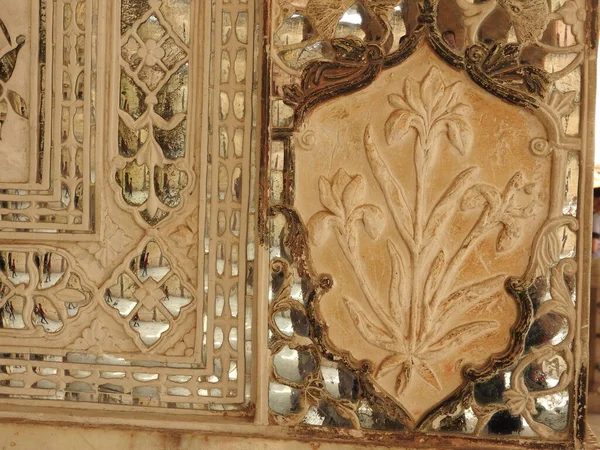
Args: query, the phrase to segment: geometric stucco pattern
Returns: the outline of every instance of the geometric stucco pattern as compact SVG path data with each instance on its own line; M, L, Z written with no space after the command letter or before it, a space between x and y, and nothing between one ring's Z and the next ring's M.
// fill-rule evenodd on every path
M104 3L97 0L32 0L14 2L0 1L0 153L10 168L0 171L0 235L8 240L0 243L0 335L3 372L0 376L1 402L55 406L77 401L86 409L128 410L131 406L185 411L228 410L243 415L250 411L249 356L251 333L246 331L252 302L254 221L248 218L251 204L254 71L254 4L234 1L215 11L200 2L185 0L126 0ZM218 62L229 76L202 78L208 59L221 54L226 46L233 60Z

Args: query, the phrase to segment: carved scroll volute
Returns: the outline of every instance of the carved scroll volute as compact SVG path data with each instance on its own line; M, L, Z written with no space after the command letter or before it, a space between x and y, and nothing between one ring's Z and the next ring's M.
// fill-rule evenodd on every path
M330 352L348 359L356 369L367 366L369 379L408 412L415 421L467 383L465 369L474 367L487 374L499 366L498 355L504 356L503 365L519 349L511 333L526 317L523 305L504 288L508 277L521 277L526 270L534 237L548 216L551 158L534 155L529 149L530 140L546 136L543 126L530 112L514 107L481 90L468 78L445 65L426 45L421 47L405 65L386 71L367 89L317 107L300 127L297 139L310 132L315 144L296 153L296 208L307 227L314 271L331 275L334 287L319 299L316 319L325 325L324 341Z

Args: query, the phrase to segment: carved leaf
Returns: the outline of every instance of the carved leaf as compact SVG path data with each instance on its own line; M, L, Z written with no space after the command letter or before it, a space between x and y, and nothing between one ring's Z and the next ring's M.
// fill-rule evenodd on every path
M435 342L427 346L426 352L429 356L452 347L457 349L468 342L473 340L481 334L488 332L498 326L497 322L493 321L477 321L459 326L451 330Z
M375 177L386 198L387 202L391 205L391 210L397 226L403 228L408 235L413 236L413 230L412 208L406 199L406 195L403 189L395 180L381 156L372 140L371 133L371 126L366 128L364 140L367 156Z
M407 279L406 271L399 252L394 243L388 239L388 249L391 259L391 266L392 271L390 283L389 294L390 309L395 320L398 325L400 331L399 335L404 335L405 328L405 324L409 307L408 296L405 296L405 291Z
M404 366L407 361L407 356L404 354L394 354L384 359L375 373L375 377L382 377L386 375L392 371L398 368L404 369Z
M331 214L324 211L322 211L317 213L308 221L307 226L307 231L313 245L317 246L321 245L331 229L330 224L331 220L337 220L337 218Z
M396 391L398 395L402 394L406 388L410 380L412 371L412 361L409 360L402 368L396 380Z
M458 150L461 155L465 155L466 153L470 152L473 141L473 130L464 120L447 120L447 132L450 143Z
M453 293L445 300L441 303L437 315L442 321L441 325L447 321L459 316L470 309L477 304L483 301L490 300L493 294L502 290L504 285L505 275L499 275L461 289Z
M494 187L481 184L475 186L466 192L461 203L461 210L466 211L483 206L487 203L493 208L499 208L501 201L500 192Z
M411 108L421 116L426 118L427 113L424 107L421 97L421 87L419 82L410 77L408 77L405 82L404 87L405 97Z
M575 313L573 304L569 290L565 282L562 272L555 267L551 272L552 275L551 280L551 291L552 301L557 303L553 311L562 314L567 317L572 317ZM543 305L550 302L545 302Z
M431 295L437 288L446 263L445 259L445 255L443 251L440 251L438 255L432 264L426 282L424 292L425 301L428 303Z
M572 113L575 107L574 101L576 97L577 93L576 91L571 91L563 93L555 90L551 94L548 101L549 106L554 110L555 110L559 117L563 117Z
M496 250L499 252L504 252L510 250L521 235L521 230L519 225L516 220L510 217L504 217L503 221L504 225L501 231L499 232L496 244Z
M520 46L514 43L510 43L505 45L499 44L495 44L491 49L487 57L482 66L482 69L489 74L492 74L497 71L508 67L517 66L520 53Z
M14 112L20 116L24 118L28 118L29 114L28 107L24 99L17 93L11 90L7 90L7 96L8 100Z
M326 178L322 176L319 180L319 186L320 200L324 207L333 213L339 216L343 217L343 214L341 206L336 200L333 193L332 188L330 184Z
M444 84L438 68L433 66L422 81L421 90L421 95L423 104L427 112L431 115L431 113L441 100L444 94Z
M409 111L411 109L407 102L406 102L402 96L395 94L391 94L389 95L388 96L388 100L391 106L392 105L395 109L399 109Z
M347 298L344 298L345 305L355 325L360 333L369 343L382 348L389 348L390 345L395 343L389 335L387 331L373 323L359 306L353 301Z
M428 365L422 361L418 361L416 364L417 368L417 372L422 379L437 390L441 390L441 386L436 376Z
M80 338L77 338L71 346L78 349L88 350L93 347L97 347L96 349L100 351L104 349L105 344L110 337L110 334L108 330L103 328L101 321L97 319L95 319L88 328L84 329Z
M392 113L387 120L384 129L387 142L389 145L405 136L416 116L412 112L403 110L397 110Z
M548 74L544 71L540 69L533 67L525 67L518 70L523 77L524 82L526 87L530 92L535 94L541 97L545 97L547 95L550 83L550 79Z
M461 172L455 179L443 195L433 211L427 223L424 234L424 238L425 242L432 240L436 237L438 230L443 229L448 222L453 216L452 212L455 209L458 198L462 195L467 188L473 176L478 171L477 167L471 167Z
M553 266L556 262L560 260L561 243L556 233L552 232L551 233L547 233L543 236L543 240L540 246L538 261L538 265L541 267L549 267Z
M342 202L347 213L355 209L358 205L362 203L364 199L365 189L363 178L359 175L356 175L347 185L343 191L342 198Z
M461 82L456 82L451 85L444 88L444 94L441 100L438 104L434 109L432 114L434 117L438 117L448 112L457 112L455 108L457 107L460 96L459 95L459 87L461 86Z
M468 114L473 110L470 106L460 103L458 103L452 108L451 112L459 116L464 116Z

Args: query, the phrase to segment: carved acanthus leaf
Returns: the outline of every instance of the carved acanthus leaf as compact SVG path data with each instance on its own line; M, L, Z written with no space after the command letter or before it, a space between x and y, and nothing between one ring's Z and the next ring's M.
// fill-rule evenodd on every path
M576 91L561 92L556 90L549 95L548 104L556 113L560 117L568 116L574 111L575 107L575 99L577 95Z

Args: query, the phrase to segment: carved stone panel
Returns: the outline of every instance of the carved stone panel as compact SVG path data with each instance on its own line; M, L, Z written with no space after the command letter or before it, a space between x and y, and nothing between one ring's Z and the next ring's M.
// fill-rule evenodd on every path
M42 0L15 2L0 0L1 59L0 64L0 109L7 104L8 114L1 116L2 145L23 149L22 158L13 162L0 181L0 232L5 239L0 242L0 404L7 408L14 404L94 410L157 412L169 408L175 415L211 411L243 416L250 411L250 326L253 289L254 230L252 190L255 57L253 31L256 5L238 1L220 5L217 9L189 0L120 0L104 4L95 0ZM210 67L228 72L218 79L203 76ZM5 11L18 17L14 24L1 14ZM215 60L226 51L233 60ZM21 122L27 133L15 129Z
M521 329L527 307L518 296L504 288L510 277L520 277L526 269L534 238L548 216L550 190L551 158L537 156L529 149L532 140L547 138L542 125L532 115L479 90L467 76L455 73L425 46L403 65L388 71L366 89L348 99L333 100L317 110L304 122L303 135L311 133L314 147L297 153L296 208L307 228L314 270L332 276L333 288L320 299L317 315L327 326L327 340L357 366L372 364L370 376L376 385L401 404L415 421L464 385L464 369L487 373L498 365L499 356L515 352L513 330ZM492 109L499 116L485 120L486 112Z
M0 154L5 165L0 180L0 236L14 239L55 239L57 234L68 232L79 235L81 239L93 239L100 226L95 221L97 213L94 197L101 182L96 179L96 145L102 141L102 124L97 121L96 109L102 108L103 86L97 84L96 71L104 65L96 41L92 39L94 24L92 18L97 15L98 2L90 0L48 2L44 0L28 0L7 5L1 18L0 55L0 122L1 129Z
M305 2L272 2L269 56L270 106L265 134L270 144L261 161L270 165L262 180L262 206L266 212L264 235L270 246L272 276L269 314L271 377L269 404L273 423L396 431L400 440L431 432L480 436L511 435L529 438L533 446L545 439L570 445L581 426L577 418L585 388L584 353L579 328L585 324L585 286L581 274L582 261L577 189L586 124L580 119L585 103L581 81L585 57L584 12L579 2L524 2L364 1L332 2L316 0Z

